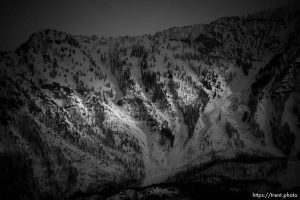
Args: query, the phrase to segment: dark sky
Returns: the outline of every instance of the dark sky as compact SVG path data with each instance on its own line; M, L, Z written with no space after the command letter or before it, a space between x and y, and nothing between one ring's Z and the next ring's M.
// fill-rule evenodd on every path
M18 47L22 43L34 32L43 29L51 28L74 34L83 34L104 36L135 35L150 33L176 26L181 26L209 22L223 16L235 16L253 12L265 8L273 8L284 5L287 1L285 0L147 0L49 0L0 0L0 50L12 50Z

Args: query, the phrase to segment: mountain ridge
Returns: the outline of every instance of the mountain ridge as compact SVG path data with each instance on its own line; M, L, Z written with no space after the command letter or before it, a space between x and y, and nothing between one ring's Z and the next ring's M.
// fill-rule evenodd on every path
M257 185L250 185L248 190L262 191L288 189L295 178L283 174L286 165L298 167L298 161L289 161L299 156L299 76L300 40L299 36L300 12L294 6L273 11L259 12L245 17L223 18L204 25L171 28L151 35L131 36L108 38L93 36L76 36L59 31L48 29L33 33L27 41L14 51L0 53L1 97L1 141L1 166L5 172L1 179L1 194L17 198L77 198L75 194L102 194L107 197L117 193L122 189L164 183L190 183L195 181L205 185L211 185L235 181L264 180ZM245 191L234 183L228 190ZM158 196L170 194L162 189ZM181 194L170 192L180 199ZM19 163L24 166L25 173L19 167ZM110 198L119 199L119 194ZM27 184L19 183L23 179ZM267 21L258 19L272 19ZM297 181L294 186L299 186Z

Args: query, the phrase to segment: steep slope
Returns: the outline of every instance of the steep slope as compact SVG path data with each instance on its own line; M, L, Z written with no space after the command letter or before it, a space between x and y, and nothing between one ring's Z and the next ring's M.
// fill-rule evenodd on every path
M95 36L76 36L53 30L45 30L35 33L14 52L2 52L0 56L1 102L0 166L4 170L1 176L1 194L8 197L45 198L73 198L97 195L104 198L114 194L125 188L147 186L157 183L170 183L195 182L203 184L236 183L225 189L243 191L244 187L239 186L240 182L248 184L249 191L279 190L299 186L300 182L291 183L287 169L299 170L299 163L295 159L299 154L299 108L300 14L298 6L290 6L271 11L258 12L249 16L222 18L209 24L172 28L155 34L133 37L103 38ZM248 180L263 180L256 185Z

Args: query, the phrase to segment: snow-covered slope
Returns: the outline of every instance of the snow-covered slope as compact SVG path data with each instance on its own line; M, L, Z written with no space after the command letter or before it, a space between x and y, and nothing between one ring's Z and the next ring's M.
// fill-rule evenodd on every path
M15 196L65 198L88 197L92 195L109 196L124 188L146 186L157 183L201 179L194 178L204 174L215 176L221 172L226 176L239 179L231 174L242 169L249 179L268 179L265 174L278 172L287 160L299 159L300 146L299 127L300 40L299 35L300 14L296 6L290 6L271 11L260 12L244 17L225 17L208 24L173 28L151 35L132 37L105 38L94 36L75 36L54 30L43 30L34 34L14 52L1 52L0 57L1 104L0 165L4 174L1 178L1 184L9 185L0 189L2 194ZM277 179L290 187L300 186L298 182L288 185L288 176L281 172L281 178ZM202 173L197 176L189 177L191 172ZM205 169L210 162L213 168ZM240 163L235 165L230 163L235 161ZM297 171L298 167L290 167Z

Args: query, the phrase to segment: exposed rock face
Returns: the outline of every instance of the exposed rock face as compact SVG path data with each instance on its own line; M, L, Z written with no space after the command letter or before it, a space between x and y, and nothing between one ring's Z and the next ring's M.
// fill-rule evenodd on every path
M156 198L173 197L178 199L191 196L182 196L181 191L188 191L192 184L211 187L221 185L221 189L242 192L247 187L256 191L283 190L276 177L299 152L300 98L299 94L300 62L300 17L298 7L292 6L253 14L246 17L224 17L209 24L172 28L155 34L134 37L104 38L72 35L54 30L46 30L35 33L14 52L1 52L0 57L0 167L3 171L0 177L0 194L9 198L40 199L86 198L93 197L117 199L123 197L145 199L152 195ZM156 183L166 184L162 187L158 186L141 189L136 188ZM121 189L131 188L120 195ZM227 188L223 183L232 183Z

